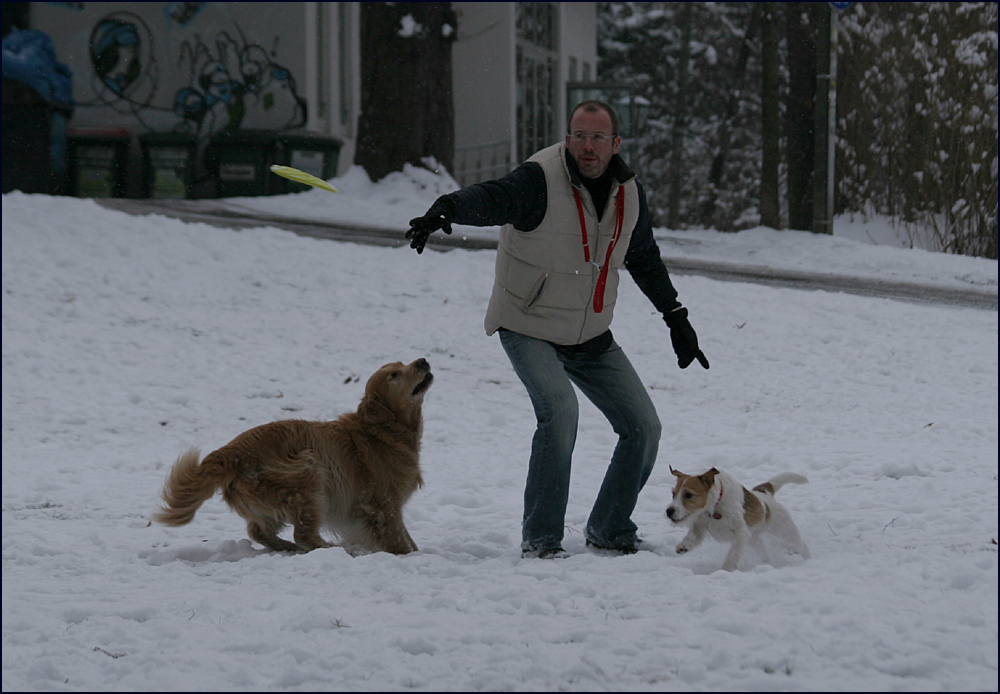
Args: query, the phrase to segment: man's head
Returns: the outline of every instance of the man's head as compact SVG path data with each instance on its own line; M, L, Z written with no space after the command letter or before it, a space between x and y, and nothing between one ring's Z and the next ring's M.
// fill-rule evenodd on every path
M611 106L598 100L589 100L580 103L573 110L570 115L566 140L566 146L583 176L589 178L598 178L604 174L613 156L618 152L621 140L619 136L619 123L617 115Z

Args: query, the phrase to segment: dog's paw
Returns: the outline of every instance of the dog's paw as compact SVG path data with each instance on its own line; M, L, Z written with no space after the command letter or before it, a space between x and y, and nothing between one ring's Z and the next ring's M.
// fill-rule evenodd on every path
M682 542L683 543L678 544L675 549L676 553L681 554L688 552L692 547L686 543Z

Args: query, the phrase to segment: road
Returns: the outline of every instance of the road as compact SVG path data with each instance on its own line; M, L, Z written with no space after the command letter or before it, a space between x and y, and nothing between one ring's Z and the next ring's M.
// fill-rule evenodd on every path
M914 302L968 307L995 311L999 309L997 289L958 289L904 282L773 269L768 267L696 260L666 255L664 260L672 274L694 274L722 281L747 282L804 290L840 292ZM309 220L275 216L257 212L241 212L211 200L105 199L96 200L102 206L135 215L158 214L191 222L200 222L219 227L237 229L266 226L284 229L303 236L374 245L395 246L405 245L404 230L359 226L341 226ZM496 249L496 239L435 234L428 240L427 248L441 251L456 248L475 250Z

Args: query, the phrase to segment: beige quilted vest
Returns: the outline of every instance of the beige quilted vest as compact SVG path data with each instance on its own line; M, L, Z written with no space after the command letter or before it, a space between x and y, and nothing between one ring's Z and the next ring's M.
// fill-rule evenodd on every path
M623 263L638 216L638 189L633 177L623 185L614 182L600 224L589 192L583 186L573 187L565 158L565 145L561 143L539 151L528 160L540 163L545 175L548 205L544 219L534 231L520 232L508 224L502 227L497 251L495 281L485 321L486 333L492 335L500 327L561 345L580 344L605 332L611 324L617 293L619 269ZM581 226L581 209L586 228L587 248ZM608 265L602 280L601 267ZM608 252L614 238L614 245L609 257ZM625 196L619 205L622 190Z

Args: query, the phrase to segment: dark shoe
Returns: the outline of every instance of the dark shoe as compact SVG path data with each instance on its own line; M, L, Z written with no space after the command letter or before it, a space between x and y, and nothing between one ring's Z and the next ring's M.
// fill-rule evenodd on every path
M637 538L633 544L618 547L606 546L588 539L586 542L587 547L592 550L599 553L610 556L622 556L635 554L641 549L643 549L643 541Z
M555 559L567 558L569 555L563 548L559 546L534 550L522 550L522 558Z

